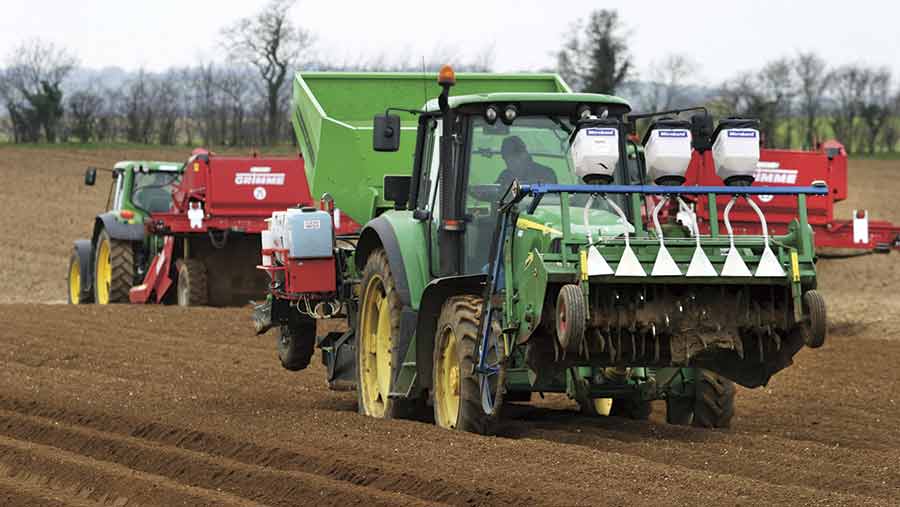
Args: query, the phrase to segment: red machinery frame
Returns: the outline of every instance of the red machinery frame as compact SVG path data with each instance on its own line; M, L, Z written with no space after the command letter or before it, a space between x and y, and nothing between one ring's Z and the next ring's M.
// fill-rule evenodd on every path
M827 197L808 200L808 219L815 232L816 247L886 251L900 248L900 226L886 221L870 221L866 210L855 210L851 219L837 219L834 215L834 204L848 197L848 157L842 144L830 140L818 151L805 151L762 149L754 186L809 186L817 182L823 182L831 189ZM796 201L787 196L753 196L765 215L771 234L785 234L790 223L797 214ZM716 175L711 151L703 154L695 152L687 173L687 185L715 186L724 184ZM729 217L736 234L761 235L761 225L755 212L745 202L737 201ZM710 230L710 214L706 202L697 202L696 210L701 232L707 234ZM717 204L719 210L729 199L722 196Z

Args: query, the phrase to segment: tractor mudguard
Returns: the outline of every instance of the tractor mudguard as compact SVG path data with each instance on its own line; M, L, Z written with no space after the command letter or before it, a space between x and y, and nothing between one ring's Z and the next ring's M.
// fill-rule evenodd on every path
M88 300L92 297L93 267L93 252L92 241L88 239L79 239L74 242L74 250L79 259L80 271L83 275L80 277L81 295L84 300Z
M143 241L144 235L144 224L129 224L118 221L116 212L111 211L96 216L92 240L95 241L100 232L101 227L106 230L111 239L129 241Z
M482 295L487 281L487 274L466 275L446 277L433 280L426 286L421 298L415 331L416 343L416 358L420 387L431 388L433 352L437 322L444 304L449 298L460 295Z
M428 276L428 263L426 250L423 246L425 239L423 224L412 218L412 213L407 211L389 211L367 223L361 233L357 246L355 261L358 269L362 271L371 252L379 248L385 250L399 300L402 306L401 315L400 336L396 338L397 344L393 352L393 365L407 365L394 371L395 385L405 395L410 395L416 377L414 368L409 365L411 345L416 332L417 314L417 307Z

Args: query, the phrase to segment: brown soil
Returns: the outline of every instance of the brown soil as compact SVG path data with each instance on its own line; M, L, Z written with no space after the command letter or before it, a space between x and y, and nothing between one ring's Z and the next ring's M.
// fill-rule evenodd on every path
M0 303L0 352L0 505L532 505L736 504L755 505L897 505L900 501L900 378L896 366L900 360L900 302L892 289L900 280L896 254L824 261L819 266L832 324L829 342L820 350L805 350L764 389L740 391L732 430L711 430L666 425L659 404L649 422L580 416L572 402L557 396L510 410L497 438L444 431L424 422L378 421L356 415L355 393L327 391L321 365L295 374L278 367L272 336L253 337L246 309L183 309L168 307L43 305L65 299L65 266L71 240L88 233L91 217L105 204L105 179L92 189L81 186L81 173L86 165L108 165L127 154L110 151L69 151L1 148L0 171L7 179L0 192L5 208L0 244ZM873 217L900 221L900 212L885 195L900 188L886 164L853 164L853 198L871 208ZM180 160L184 151L139 155Z

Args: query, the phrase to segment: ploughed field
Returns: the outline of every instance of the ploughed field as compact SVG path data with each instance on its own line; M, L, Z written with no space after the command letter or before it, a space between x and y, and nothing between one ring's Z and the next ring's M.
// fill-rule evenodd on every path
M894 253L820 262L821 284L829 303L831 336L823 349L800 351L793 366L775 377L766 389L740 390L732 430L703 430L664 424L664 406L657 404L650 422L582 417L565 397L549 396L531 406L512 406L497 438L450 432L419 421L378 421L356 415L355 393L327 391L321 365L296 374L281 369L274 354L274 336L253 337L247 309L71 306L56 304L65 300L65 272L71 241L89 233L91 217L105 205L108 180L101 174L94 189L80 185L86 165L107 166L124 157L183 159L187 150L151 151L73 150L2 147L0 151L0 200L4 205L0 237L0 307L0 505L520 505L745 504L900 505L900 339L900 256ZM851 162L851 203L839 210L848 218L853 205L869 207L872 217L900 221L900 208L894 204L900 163Z

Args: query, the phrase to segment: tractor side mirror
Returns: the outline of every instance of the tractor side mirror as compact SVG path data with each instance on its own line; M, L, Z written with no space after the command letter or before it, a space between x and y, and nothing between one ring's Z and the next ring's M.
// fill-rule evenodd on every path
M410 196L411 176L384 176L383 187L384 196L385 200L392 201L395 203L395 209L405 209Z
M374 118L373 141L373 150L380 152L394 152L399 150L400 140L400 118L396 115L384 114L386 115L376 115Z
M93 186L96 181L97 169L92 167L86 170L84 177L84 184L87 186Z

